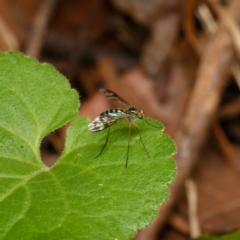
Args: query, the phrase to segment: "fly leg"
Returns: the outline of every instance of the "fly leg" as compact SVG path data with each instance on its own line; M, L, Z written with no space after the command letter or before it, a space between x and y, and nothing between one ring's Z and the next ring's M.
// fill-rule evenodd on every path
M116 124L128 124L129 125L128 140L127 155L125 166L126 169L128 166L128 161L130 146L130 139L132 126L132 122L129 123L119 122Z
M107 135L106 140L101 151L100 152L94 159L98 158L100 156L104 149L108 141L110 131L110 127L109 126Z
M141 142L144 148L146 153L147 153L147 154L150 159L150 156L142 140L142 131L140 127L134 122L132 123L139 129L140 137Z
M129 126L128 139L127 157L125 165L125 168L129 167L128 166L128 160L130 145L130 139L131 133L132 125L130 122Z

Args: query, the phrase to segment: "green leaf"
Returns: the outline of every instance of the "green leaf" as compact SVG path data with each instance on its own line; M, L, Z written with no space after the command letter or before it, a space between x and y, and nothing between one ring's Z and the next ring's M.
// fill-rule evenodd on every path
M78 95L71 89L65 78L49 65L39 63L18 53L0 54L0 107L1 111L0 120L0 239L122 239L129 239L135 235L138 229L148 226L157 214L157 206L167 200L168 194L167 184L173 181L176 171L176 165L172 157L175 152L175 146L171 138L163 133L163 126L154 120L148 119L150 123L159 127L157 129L142 120L135 121L142 131L142 139L150 156L149 158L139 138L139 129L133 125L130 141L129 160L129 166L125 169L125 163L127 154L128 124L117 124L111 127L108 143L100 156L95 159L101 150L106 139L107 130L95 133L89 132L87 128L89 120L84 117L74 120L68 130L65 148L58 162L50 170L42 163L39 149L42 138L48 133L61 126L76 116L78 112Z
M240 238L240 231L237 231L229 234L227 234L220 236L209 236L211 235L202 236L198 238L194 239L197 240L239 240Z

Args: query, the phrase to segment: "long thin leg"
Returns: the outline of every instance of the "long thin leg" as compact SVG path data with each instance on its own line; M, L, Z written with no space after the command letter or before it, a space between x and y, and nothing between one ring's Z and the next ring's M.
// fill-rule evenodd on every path
M146 153L147 153L147 154L150 159L150 156L142 140L142 133L140 132L142 132L140 127L134 122L132 123L139 129L140 137L141 142L144 148Z
M104 149L108 141L110 131L110 127L109 126L107 135L106 140L101 151L100 152L94 159L98 158L100 156Z
M129 167L128 166L128 161L129 151L130 145L130 141L131 129L132 125L130 122L129 126L128 139L128 146L127 153L127 157L125 165L125 168Z

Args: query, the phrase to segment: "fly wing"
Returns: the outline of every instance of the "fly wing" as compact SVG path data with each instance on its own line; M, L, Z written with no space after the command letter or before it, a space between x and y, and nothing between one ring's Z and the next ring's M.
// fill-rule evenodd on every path
M129 103L128 103L120 97L115 93L113 91L102 88L98 90L100 91L98 92L100 92L108 99L122 104L126 106L130 106Z
M88 126L88 130L92 132L97 132L105 129L116 123L121 120L127 117L126 113L123 110L119 109L112 109L105 112L101 113L99 117L95 118Z

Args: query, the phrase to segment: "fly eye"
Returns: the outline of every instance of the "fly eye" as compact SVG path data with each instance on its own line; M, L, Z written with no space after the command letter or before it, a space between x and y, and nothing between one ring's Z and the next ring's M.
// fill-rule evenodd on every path
M143 119L143 114L139 112L137 115L137 116L139 119Z

